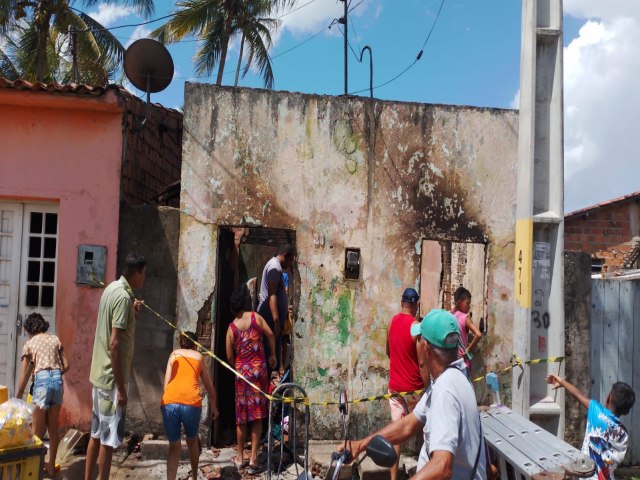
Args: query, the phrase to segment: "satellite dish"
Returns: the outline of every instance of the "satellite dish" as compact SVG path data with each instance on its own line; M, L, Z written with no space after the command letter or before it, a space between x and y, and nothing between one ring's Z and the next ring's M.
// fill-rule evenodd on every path
M137 40L128 47L124 54L124 68L125 74L131 83L137 88L147 93L147 112L144 120L141 126L144 126L148 118L150 101L150 94L159 92L163 90L170 84L173 77L174 69L173 61L169 52L165 46L156 40L146 38Z

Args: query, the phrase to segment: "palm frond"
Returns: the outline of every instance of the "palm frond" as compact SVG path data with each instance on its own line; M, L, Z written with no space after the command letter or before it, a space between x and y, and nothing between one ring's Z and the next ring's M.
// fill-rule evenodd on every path
M0 48L0 76L4 77L10 80L14 80L20 77L19 72L12 60L9 53Z
M153 31L151 36L165 43L169 43L177 41L187 36L192 35L200 36L211 29L216 23L220 23L223 19L220 0L183 0L176 3L177 10L172 18L165 24Z
M124 5L128 6L133 7L136 13L143 16L147 18L153 14L154 10L154 0L117 0L114 2L120 5ZM103 2L105 0L83 0L83 4L87 7L92 7L97 5Z
M243 32L247 44L249 48L249 52L243 77L254 62L264 81L265 87L269 89L273 88L274 78L271 60L269 54L269 49L272 44L270 33L268 28L259 22L252 22Z

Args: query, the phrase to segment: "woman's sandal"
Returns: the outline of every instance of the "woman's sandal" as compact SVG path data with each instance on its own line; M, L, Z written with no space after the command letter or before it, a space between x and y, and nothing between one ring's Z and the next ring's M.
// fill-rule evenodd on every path
M249 464L247 470L246 468L246 473L250 475L256 475L261 473L265 470L264 469L261 465L253 465Z
M244 460L241 462L237 462L236 458L233 458L232 461L233 465L239 470L243 469L248 463L248 461Z

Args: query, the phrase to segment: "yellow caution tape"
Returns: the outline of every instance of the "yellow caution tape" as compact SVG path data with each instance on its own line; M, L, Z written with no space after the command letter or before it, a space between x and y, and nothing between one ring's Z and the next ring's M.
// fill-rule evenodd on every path
M189 337L173 323L165 318L144 302L143 304L146 308L156 316L172 328L190 340L201 349L203 353L209 356L240 379L257 391L267 399L272 402L281 402L287 404L302 404L306 406L321 406L338 405L339 402L335 401L312 402L309 398L300 396L294 397L274 396L264 391L233 368L233 367L216 355L203 345ZM562 356L523 361L514 353L512 358L515 362L495 373L499 374L503 374L518 366L525 364L556 363L565 360ZM382 400L414 394L422 394L425 389L420 389L411 391L388 393L382 395L372 396L351 400L347 403L357 404ZM472 382L478 382L484 380L485 375L472 379ZM101 287L106 285L102 282L97 282Z

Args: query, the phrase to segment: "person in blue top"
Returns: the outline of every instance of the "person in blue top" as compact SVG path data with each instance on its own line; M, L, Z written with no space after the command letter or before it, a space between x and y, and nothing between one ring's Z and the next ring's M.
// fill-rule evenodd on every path
M596 468L594 475L590 478L600 480L614 480L614 470L624 459L628 445L629 437L625 426L620 422L619 417L628 414L635 402L635 394L629 385L623 382L614 383L608 395L604 406L594 399L589 399L582 392L569 382L555 375L549 375L546 382L553 385L555 389L562 387L582 405L588 409L586 430L582 448L582 453L588 456L594 461Z

